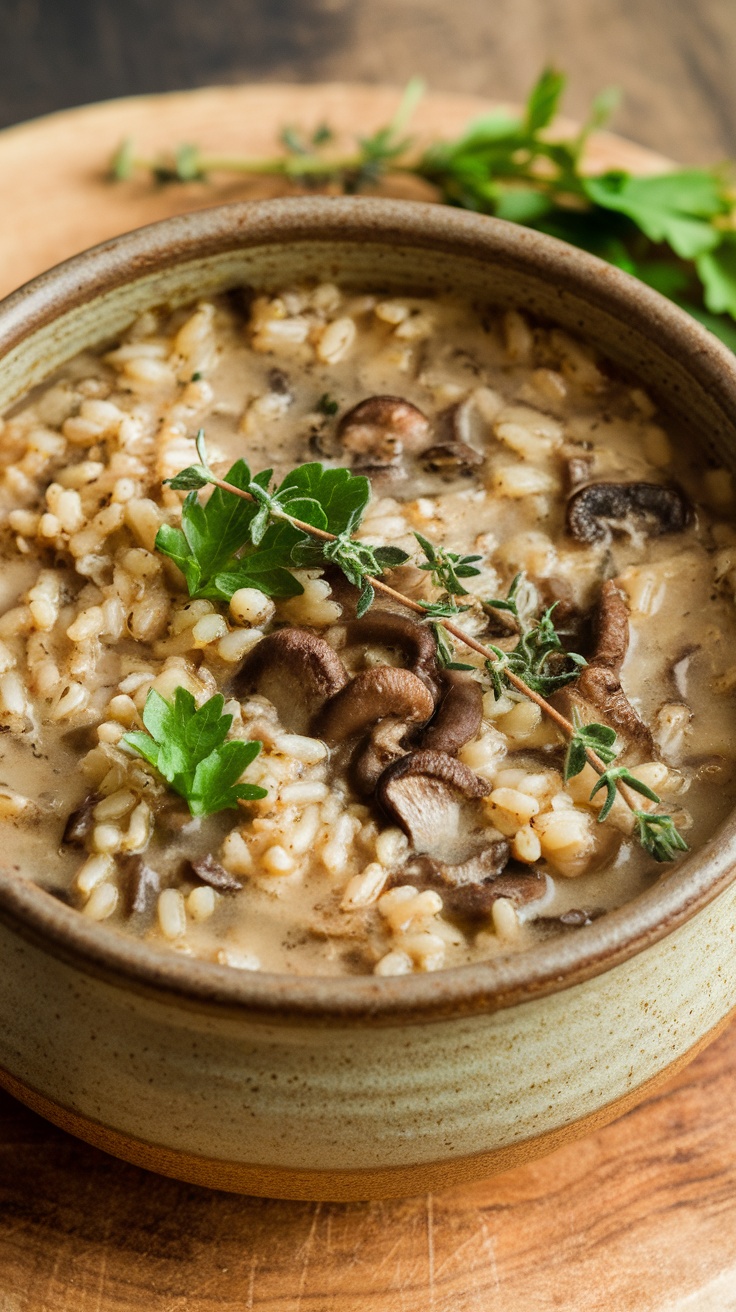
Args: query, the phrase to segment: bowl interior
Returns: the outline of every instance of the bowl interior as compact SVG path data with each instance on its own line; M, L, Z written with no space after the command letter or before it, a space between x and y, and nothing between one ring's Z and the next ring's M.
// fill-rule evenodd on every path
M5 410L77 352L107 342L151 306L177 305L245 284L270 292L307 279L329 279L355 289L421 293L452 292L482 305L515 306L578 334L651 391L705 453L732 464L736 461L736 358L674 305L618 270L550 238L495 220L413 202L315 198L229 206L159 223L98 247L51 271L0 304L0 410ZM626 959L680 924L731 882L736 866L736 820L731 817L709 843L643 895L574 935L513 955L428 976L328 979L243 973L200 961L191 963L89 922L33 885L0 870L0 913L55 950L139 987L171 990L192 1002L244 1006L275 1015L307 1014L329 1020L354 1015L388 1022L506 1006L572 984Z

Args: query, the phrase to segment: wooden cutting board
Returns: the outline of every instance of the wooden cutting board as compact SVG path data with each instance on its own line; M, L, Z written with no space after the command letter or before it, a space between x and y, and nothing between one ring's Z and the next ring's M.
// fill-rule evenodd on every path
M542 1160L486 1182L427 1197L369 1204L304 1204L239 1198L165 1180L117 1162L48 1125L0 1093L0 1312L364 1312L736 1312L736 1027L732 1027L667 1087L621 1121ZM50 265L96 242L157 218L230 200L277 193L279 185L229 180L156 189L143 179L113 186L105 180L106 162L122 137L133 136L147 154L188 140L219 152L271 153L285 123L314 127L326 120L349 139L386 123L397 103L397 91L383 87L267 86L219 88L113 102L57 115L0 134L0 293L4 294ZM453 134L488 105L474 98L428 96L415 117L421 136ZM591 166L657 169L667 162L630 143L603 133L590 145ZM403 183L390 194L427 194Z

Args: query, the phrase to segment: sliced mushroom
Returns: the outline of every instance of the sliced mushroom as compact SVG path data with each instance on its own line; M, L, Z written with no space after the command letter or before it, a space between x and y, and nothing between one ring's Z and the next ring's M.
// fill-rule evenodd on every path
M470 474L484 463L484 455L474 447L468 439L470 434L470 405L468 398L449 407L437 417L438 440L422 453L421 462L423 467L447 481Z
M448 913L470 919L486 919L495 901L499 898L507 899L520 906L543 898L547 891L547 881L541 872L531 869L505 870L511 853L506 839L498 839L460 864L451 865L425 855L413 858L404 864L391 878L389 886L411 884L420 889L433 889L441 894L444 908Z
M434 444L422 454L422 464L428 471L436 474L446 481L462 476L468 476L484 462L483 455L463 441Z
M257 691L273 703L284 726L297 734L307 732L311 722L328 700L348 683L348 675L338 655L325 640L306 630L298 628L285 628L269 635L256 644L246 656L236 676L233 687L238 697Z
M189 865L194 875L204 883L217 890L224 893L236 892L242 890L242 883L226 870L210 853L201 858L189 861Z
M355 467L387 468L397 464L403 454L417 454L428 445L430 433L429 421L423 412L400 396L371 396L356 405L341 418L336 436L344 449L353 455Z
M388 666L379 666L359 674L326 702L314 725L314 730L329 743L339 743L364 733L379 720L389 717L399 718L405 725L425 723L434 711L434 698L424 682L409 670Z
M371 643L400 650L404 656L411 671L437 696L439 691L439 671L435 641L432 633L426 625L418 624L407 616L393 611L372 607L362 618L351 621L346 627L347 643Z
M380 777L389 764L406 754L408 748L404 745L404 741L411 727L405 720L394 717L386 717L377 724L372 731L368 743L357 758L353 768L353 780L357 791L363 796L370 796L374 791Z
M482 798L491 791L491 785L453 757L439 751L422 750L408 753L385 770L378 783L376 796L383 809L406 832L416 852L443 857L456 850L459 839L464 801Z
M85 838L94 826L94 808L101 799L101 794L92 793L87 795L79 807L68 816L63 833L62 842L67 845L78 847L83 846Z
M608 667L619 674L629 646L629 614L625 598L613 579L607 581L602 585L595 621L595 647L590 659L591 665Z
M123 879L123 891L127 914L143 914L152 909L161 889L160 875L139 855L118 855L116 862Z
M644 525L651 536L684 531L691 518L691 507L680 489L647 482L615 483L590 483L572 494L567 503L567 530L577 541L588 543L605 540L612 528L627 521Z
M483 710L483 694L480 684L470 676L461 672L449 670L443 673L444 694L434 718L421 735L420 744L422 748L454 755L469 741L477 736L481 727Z
M608 580L602 587L596 617L596 645L588 663L569 690L569 703L576 706L585 721L597 718L590 708L600 713L600 717L642 753L642 759L650 759L656 754L651 732L629 701L621 685L620 672L627 652L629 639L629 617L625 599L613 580Z

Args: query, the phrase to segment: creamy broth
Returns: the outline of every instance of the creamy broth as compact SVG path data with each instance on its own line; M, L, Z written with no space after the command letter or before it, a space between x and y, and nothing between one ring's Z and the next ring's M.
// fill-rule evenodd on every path
M592 768L563 785L563 737L535 706L510 691L495 699L480 656L456 646L479 713L469 738L443 752L463 786L423 773L427 812L444 807L458 830L429 836L409 820L382 770L427 748L449 682L439 666L419 668L408 640L354 623L356 592L332 570L296 570L302 595L274 601L246 588L229 603L189 598L179 570L154 547L159 526L180 523L183 496L161 482L197 460L193 436L205 427L211 464L221 476L240 456L278 478L310 459L369 474L374 494L357 537L372 544L399 546L420 560L414 530L449 550L480 555L458 622L470 635L508 650L516 640L484 601L504 596L519 572L530 615L557 601L555 620L567 644L598 667L594 619L605 626L605 596L628 630L628 651L610 676L625 701L618 733L622 760L659 795L695 849L734 805L736 726L736 552L731 479L641 391L565 332L452 300L358 296L322 286L254 297L241 291L183 310L147 314L105 351L78 356L1 421L3 556L0 629L1 821L7 863L106 927L233 967L302 973L400 973L461 965L566 933L633 897L668 872L635 844L623 802L599 825ZM267 798L199 819L121 739L137 728L151 687L169 699L181 685L201 703L221 690L234 735L263 743L243 779L267 788ZM369 784L359 775L366 745L387 711L344 740L327 728L338 685L308 714L279 688L278 641L259 674L259 644L296 629L329 644L346 687L370 671L407 669L423 679L430 709L396 733ZM633 513L598 515L588 542L571 534L570 501L590 488L652 484L683 510L681 524ZM409 562L388 580L416 600L437 598L428 573ZM582 678L554 703L589 711ZM369 615L388 609L380 596Z

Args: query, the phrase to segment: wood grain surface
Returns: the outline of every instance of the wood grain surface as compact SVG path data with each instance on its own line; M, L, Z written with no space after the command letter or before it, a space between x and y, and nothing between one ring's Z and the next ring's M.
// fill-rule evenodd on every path
M239 1198L165 1180L116 1161L51 1127L5 1095L0 1095L0 1312L398 1312L736 1312L736 1029L734 1025L669 1086L619 1122L541 1161L480 1184L403 1202L311 1205ZM0 212L0 276L5 290L92 241L172 212L245 193L242 187L153 190L139 182L113 189L102 180L103 162L120 137L131 130L152 149L186 137L211 145L270 149L278 126L291 118L316 123L326 115L362 130L386 120L396 94L381 88L275 88L263 86L120 103L57 117L0 135L0 177L11 200ZM422 109L421 130L453 132L482 105L471 98L434 97ZM595 162L649 165L658 161L611 137L595 146Z

